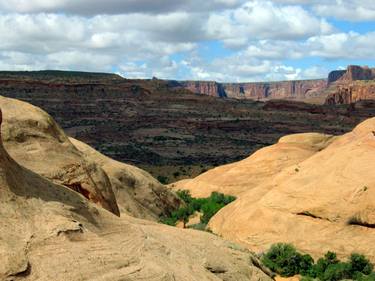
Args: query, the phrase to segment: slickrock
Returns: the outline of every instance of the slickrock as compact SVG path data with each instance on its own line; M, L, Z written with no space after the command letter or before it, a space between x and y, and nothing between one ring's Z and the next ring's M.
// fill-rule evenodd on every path
M334 136L314 133L300 134L292 135L281 138L277 144L261 149L256 152L249 157L241 161L212 169L191 180L183 180L170 185L174 190L189 190L194 197L208 197L214 191L221 192L227 194L238 196L260 185L287 167L297 164L311 156L328 145L334 140Z
M191 230L183 230L125 216L118 217L87 200L84 196L61 185L56 184L16 163L6 151L0 142L0 280L54 280L58 281L83 280L216 280L271 280L266 274L253 265L251 253L213 235ZM33 127L27 132L33 132L34 137L40 141L40 146L46 145L45 131L52 128L40 119L33 121L23 115L30 116L23 104L2 100L1 105L7 108L7 117L16 115L21 122L19 127L25 130L27 123ZM16 117L12 117L13 129L17 131ZM31 160L32 156L26 153L31 146L25 145L23 149ZM10 132L5 127L4 134L9 136ZM63 137L62 144L68 145ZM29 107L37 115L36 109ZM45 162L39 162L43 167Z
M4 117L4 123L2 129L4 144L9 153L17 162L36 173L41 175L49 179L58 184L64 185L82 194L87 198L117 215L119 215L119 211L113 191L107 175L95 163L86 161L83 156L71 143L62 130L48 114L40 109L27 103L12 99L0 97L0 106L2 109Z
M211 219L209 226L214 232L226 238L243 244L258 251L264 251L272 244L278 242L292 243L301 250L313 254L316 258L329 250L337 252L339 256L346 257L355 251L367 255L374 263L375 259L375 248L371 247L375 242L375 117L358 125L351 133L329 140L314 135L310 137L290 136L280 140L278 144L257 152L248 159L221 170L231 177L231 181L223 182L219 190L227 194L239 190L238 199L220 211ZM216 177L220 177L219 168L200 177L209 182L209 174L213 183L217 182ZM312 143L319 144L314 151L300 148ZM204 182L197 188L201 189L217 190L210 185L205 186ZM296 147L289 147L289 151L282 152L286 143L294 143ZM275 163L286 161L286 165L275 165ZM260 179L255 178L258 170ZM265 154L261 160L259 154ZM268 172L262 175L263 170Z
M91 201L103 207L117 215L121 213L126 213L136 217L157 220L161 214L166 214L178 207L179 201L177 197L154 179L147 173L135 167L114 161L97 152L90 147L76 140L70 140L52 118L44 111L27 103L12 99L0 97L0 106L3 110L4 114L3 134L4 144L9 153L17 162L36 173L42 175L57 184L64 185L82 194Z
M88 145L70 137L70 140L76 148L82 152L89 160L99 165L105 172L108 176L117 200L121 213L126 213L140 218L144 218L154 220L158 220L161 215L168 214L179 206L180 201L175 194L171 192L162 185L148 173L134 166L128 165L114 160L100 153Z

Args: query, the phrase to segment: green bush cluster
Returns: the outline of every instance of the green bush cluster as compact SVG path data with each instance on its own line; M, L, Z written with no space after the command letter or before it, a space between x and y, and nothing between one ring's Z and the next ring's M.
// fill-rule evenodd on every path
M182 207L175 211L171 213L170 217L162 217L160 221L163 223L170 225L176 225L177 221L183 221L185 225L188 221L190 216L197 212L201 212L202 214L200 220L202 224L206 225L213 216L222 208L236 199L234 196L226 195L216 192L211 193L210 197L206 198L193 198L188 190L181 190L177 191L177 195L185 202L186 206Z
M165 176L159 175L157 178L158 181L162 184L167 185L169 182L169 178Z
M343 262L339 260L334 252L327 252L323 257L318 259L316 264L310 255L306 254L302 254L297 251L294 246L290 244L279 243L271 246L268 252L266 252L262 258L263 264L276 273L284 277L290 277L299 274L303 276L302 280L306 281L315 279L325 281L334 281L348 279L364 281L375 281L375 274L373 271L373 266L367 258L361 254L353 253L347 261Z

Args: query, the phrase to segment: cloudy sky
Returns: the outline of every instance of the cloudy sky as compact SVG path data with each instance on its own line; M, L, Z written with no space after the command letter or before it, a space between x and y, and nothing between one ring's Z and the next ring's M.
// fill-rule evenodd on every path
M105 0L0 0L0 70L28 70L51 69L115 72L130 78L150 78L154 76L160 78L229 81L253 81L316 78L325 77L330 70L341 68L349 64L355 64L375 66L375 0L369 0Z

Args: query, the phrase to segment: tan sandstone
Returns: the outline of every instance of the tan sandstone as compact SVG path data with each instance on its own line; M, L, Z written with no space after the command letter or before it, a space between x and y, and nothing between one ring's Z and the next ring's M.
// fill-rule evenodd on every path
M127 216L118 217L86 199L83 195L64 186L53 182L16 163L6 151L0 142L0 280L49 280L61 281L69 280L185 280L271 280L266 274L253 264L254 257L246 250L210 234L191 230L182 230ZM33 133L38 134L35 124L40 121L30 121ZM51 163L37 158L41 166ZM41 145L47 145L48 141L40 137ZM27 129L27 122L19 124ZM17 111L21 116L27 112ZM8 107L8 115L12 108ZM13 124L13 128L17 128L17 124ZM30 147L25 145L25 151Z

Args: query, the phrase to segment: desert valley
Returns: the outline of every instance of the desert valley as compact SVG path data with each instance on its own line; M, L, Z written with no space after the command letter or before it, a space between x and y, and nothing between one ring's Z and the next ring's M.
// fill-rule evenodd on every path
M7 280L267 280L277 276L262 261L262 255L275 243L290 243L316 260L330 250L343 260L355 252L365 255L371 262L375 261L374 243L375 209L374 175L375 141L375 78L373 69L350 66L347 70L319 83L319 89L307 90L310 81L284 82L286 88L277 85L273 93L278 99L265 96L258 100L263 91L238 99L204 91L206 82L196 82L200 90L194 93L185 83L159 80L130 80L109 74L62 72L2 72L0 76L2 121L1 168L1 278ZM149 173L136 167L137 163L153 172L165 173L166 167L173 167L174 174L181 169L201 167L208 170L183 173L186 179L175 179L167 186L163 174L158 175L159 181ZM191 201L199 205L189 211ZM222 200L211 196L225 194ZM311 90L316 100L311 103ZM55 260L50 259L51 250Z
M375 281L375 2L371 0L119 0L0 0L0 281L351 281Z

